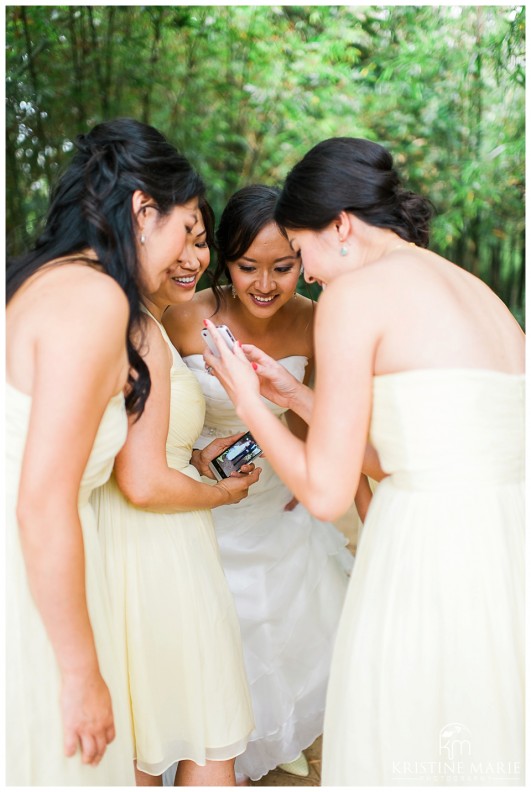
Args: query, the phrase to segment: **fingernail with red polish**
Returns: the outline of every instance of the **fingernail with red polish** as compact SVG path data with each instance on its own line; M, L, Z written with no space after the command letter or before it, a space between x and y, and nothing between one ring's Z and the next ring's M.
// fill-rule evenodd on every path
M207 322L205 318L203 321L203 323L205 326L205 327L207 326Z
M258 365L257 364L253 362L252 365L253 369L256 371L258 367Z

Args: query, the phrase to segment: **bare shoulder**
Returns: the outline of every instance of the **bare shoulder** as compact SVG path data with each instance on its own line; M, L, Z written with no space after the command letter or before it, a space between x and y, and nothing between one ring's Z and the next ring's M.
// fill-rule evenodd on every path
M344 273L327 284L319 298L318 306L320 315L325 308L333 310L335 306L340 311L342 306L347 310L366 305L369 298L377 293L381 293L387 282L385 271L376 271L380 264L371 264L373 265Z
M297 297L291 301L296 332L298 338L304 339L306 356L310 358L313 357L313 337L314 321L317 303L303 295L297 294Z
M316 302L297 292L297 296L289 303L293 305L294 312L296 316L303 320L311 321L312 323L316 306Z
M129 312L129 305L127 297L123 289L114 278L107 274L85 267L76 283L78 289L86 298L87 303L97 304L100 310L105 312L118 311L123 315L128 316Z
M144 359L150 369L153 367L161 367L168 372L172 365L171 352L158 324L151 316L144 315L141 328L139 332L139 339L140 344L139 349L141 355Z
M162 322L172 342L181 355L193 354L202 350L203 346L200 334L203 324L203 320L212 316L215 310L215 300L211 288L196 293L191 301L178 305L169 306L163 314Z
M26 319L40 327L40 331L56 328L64 331L65 322L69 324L71 334L75 336L81 334L119 336L123 339L129 316L129 305L127 297L120 285L110 276L85 264L69 263L37 273L33 281L22 295L20 307Z
M202 321L208 315L212 314L215 308L215 300L211 289L207 289L196 293L193 298L188 302L169 306L163 314L163 323L167 330L171 328L179 329L191 322Z
M408 300L413 296L418 296L422 290L432 288L434 280L442 268L447 272L460 269L450 262L429 251L420 249L395 251L367 266L347 272L334 279L328 286L320 299L324 305L334 303L339 309L343 304L346 309L354 308L363 310L366 306L375 311L387 312L389 305L395 305L403 299Z

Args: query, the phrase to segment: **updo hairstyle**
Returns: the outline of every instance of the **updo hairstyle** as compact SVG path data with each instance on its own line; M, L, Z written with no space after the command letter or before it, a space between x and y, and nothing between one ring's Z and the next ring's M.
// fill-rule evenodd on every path
M392 230L405 240L426 248L429 242L429 223L434 211L431 202L416 194L403 188L398 174L394 168L392 155L381 145L362 138L336 137L321 142L311 149L291 171L287 177L276 207L275 220L282 228L322 230L343 211L350 212L369 225Z

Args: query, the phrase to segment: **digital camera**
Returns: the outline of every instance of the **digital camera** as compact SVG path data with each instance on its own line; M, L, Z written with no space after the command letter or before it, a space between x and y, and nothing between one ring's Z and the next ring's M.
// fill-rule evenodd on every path
M254 458L262 453L262 451L249 431L241 437L210 462L209 466L215 476L219 480L229 477L232 472L238 472L241 466L251 462Z

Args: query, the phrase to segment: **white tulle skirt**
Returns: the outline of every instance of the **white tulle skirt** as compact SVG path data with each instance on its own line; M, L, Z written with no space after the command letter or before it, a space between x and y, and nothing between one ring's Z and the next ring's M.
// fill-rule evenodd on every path
M292 761L322 733L326 695L333 645L353 562L345 536L331 524L318 521L299 503L292 512L283 509L292 496L264 458L256 461L262 468L261 480L251 488L248 498L238 504L214 509L213 516L223 566L239 617L246 670L250 687L255 723L246 751L236 758L236 771L256 780L280 764ZM213 438L202 438L205 445Z

